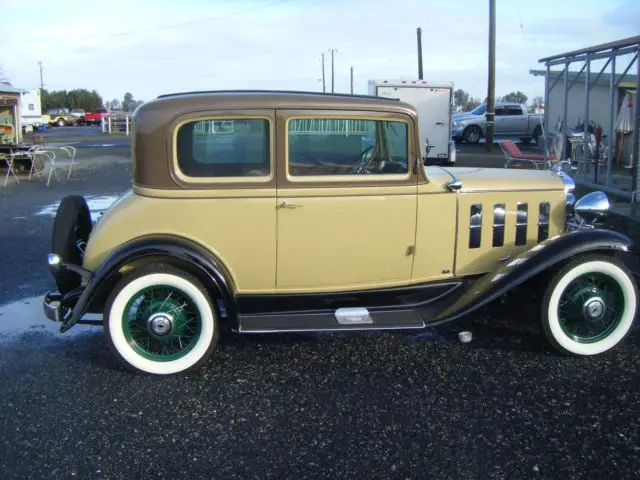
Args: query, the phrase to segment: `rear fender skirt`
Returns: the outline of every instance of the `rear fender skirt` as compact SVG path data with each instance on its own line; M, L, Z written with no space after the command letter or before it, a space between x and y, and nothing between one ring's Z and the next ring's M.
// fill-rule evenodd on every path
M585 229L562 234L542 242L512 259L507 260L494 272L486 274L471 286L465 294L449 307L435 316L429 324L434 325L444 323L458 319L474 311L501 296L536 275L557 264L578 254L595 251L608 251L626 258L631 262L634 256L632 252L633 247L631 238L619 233L607 230L593 229Z
M116 275L123 266L146 257L165 257L189 266L203 275L208 281L207 287L214 286L220 293L224 302L227 316L234 319L236 314L235 288L230 274L223 264L208 251L196 243L178 236L163 235L138 238L124 245L106 258L102 263L78 299L69 318L61 326L60 331L65 332L79 321L88 311L92 303L102 292L102 288Z

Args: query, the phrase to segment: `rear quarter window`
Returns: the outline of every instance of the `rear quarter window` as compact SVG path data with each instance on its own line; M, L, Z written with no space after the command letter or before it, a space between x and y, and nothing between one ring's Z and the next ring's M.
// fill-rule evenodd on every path
M270 175L270 125L267 119L228 118L191 121L183 124L178 129L176 141L177 159L178 167L183 174L190 177L226 178L231 177L265 177Z

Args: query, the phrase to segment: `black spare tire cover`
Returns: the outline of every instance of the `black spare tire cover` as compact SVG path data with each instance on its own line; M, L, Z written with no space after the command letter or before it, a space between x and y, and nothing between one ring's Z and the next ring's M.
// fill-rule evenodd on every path
M52 240L52 252L58 255L62 261L82 266L83 261L83 250L93 227L89 208L85 199L78 194L64 197L58 208L54 222ZM64 294L81 285L81 279L79 274L63 269L54 272L54 278L59 292Z

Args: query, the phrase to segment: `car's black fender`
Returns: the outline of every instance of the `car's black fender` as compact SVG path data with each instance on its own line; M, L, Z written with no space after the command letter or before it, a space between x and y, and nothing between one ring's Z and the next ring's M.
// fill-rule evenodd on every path
M167 262L187 270L201 279L207 288L217 291L224 304L226 315L233 319L236 314L235 285L228 269L212 253L193 241L178 236L166 235L155 235L137 238L123 245L107 257L100 265L82 292L75 305L70 316L62 323L60 331L65 332L80 320L86 313L101 308L101 302L109 294L114 282L118 277L121 268L142 260L152 258Z
M496 299L535 276L576 255L589 252L607 252L624 257L624 261L636 275L640 273L639 269L635 268L636 254L632 240L624 235L614 231L598 229L582 229L560 235L542 242L519 255L505 261L495 272L487 273L470 286L460 298L443 311L431 317L431 321L426 321L432 325L443 324L460 318Z

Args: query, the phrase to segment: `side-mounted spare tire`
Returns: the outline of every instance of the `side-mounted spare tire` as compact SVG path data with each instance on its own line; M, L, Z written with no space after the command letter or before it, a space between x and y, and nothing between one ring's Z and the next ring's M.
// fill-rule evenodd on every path
M62 261L82 266L84 248L88 240L93 226L89 208L85 199L79 195L65 196L58 207L54 222L52 240L52 252L58 255ZM64 294L81 285L81 279L77 273L61 269L53 274L59 292Z

